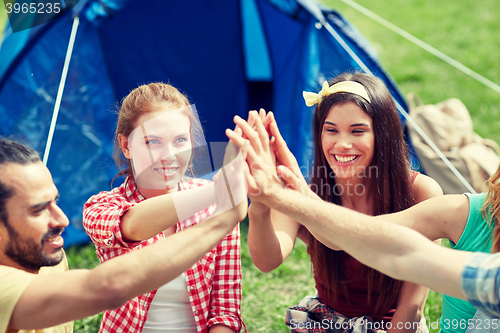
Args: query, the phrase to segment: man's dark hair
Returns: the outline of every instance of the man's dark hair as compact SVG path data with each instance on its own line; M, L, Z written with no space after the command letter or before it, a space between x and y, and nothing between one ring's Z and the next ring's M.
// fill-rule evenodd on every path
M3 138L0 138L0 167L4 165L4 164L13 163L24 165L41 161L39 154L33 149L15 141ZM8 217L5 205L8 199L14 195L14 189L5 185L2 180L0 175L0 221L7 224Z

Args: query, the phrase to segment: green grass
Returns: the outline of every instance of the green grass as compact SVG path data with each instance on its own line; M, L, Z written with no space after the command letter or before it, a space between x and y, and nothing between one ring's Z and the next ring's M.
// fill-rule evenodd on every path
M8 18L7 15L4 5L3 1L1 4L0 2L0 35L2 34Z

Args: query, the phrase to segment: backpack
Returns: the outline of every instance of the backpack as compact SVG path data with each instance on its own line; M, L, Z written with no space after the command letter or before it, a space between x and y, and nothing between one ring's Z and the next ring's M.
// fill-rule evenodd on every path
M424 105L417 95L410 93L407 97L410 108L409 115L424 132L434 143L469 183L478 193L488 191L487 179L497 170L500 163L500 149L498 144L492 140L484 139L473 130L473 123L467 108L459 99L451 98L434 105ZM409 122L407 122L409 135L422 168L422 172L435 179L442 188L445 194L460 194L469 191L438 155L425 141L422 137Z

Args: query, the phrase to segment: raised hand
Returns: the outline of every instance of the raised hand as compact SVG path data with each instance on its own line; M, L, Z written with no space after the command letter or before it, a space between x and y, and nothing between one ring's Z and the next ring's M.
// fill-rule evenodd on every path
M239 148L236 144L229 142L226 148L222 169L226 182L229 186L230 195L234 205L237 205L243 201L247 201L247 185L245 167L246 163Z
M230 211L239 222L244 219L247 213L247 186L245 166L246 165L241 152L236 144L229 142L225 150L223 165L213 178L214 184L217 209L213 216L215 216ZM236 129L237 133L241 133L241 130Z
M296 159L289 149L285 141L281 135L274 117L273 113L269 112L267 116L269 124L268 129L269 135L273 138L270 140L275 155L278 175L292 188L296 190L301 190L304 194L309 188ZM290 174L291 171L294 174Z
M248 125L255 129L255 125L257 117L260 117L262 123L268 134L267 133L268 138L270 136L269 131L269 123L275 119L271 116L269 116L271 113L266 114L265 110L261 108L258 113L254 110L249 112L249 115L247 121ZM251 203L249 207L249 213L251 212L259 214L265 214L270 212L270 208L263 203L251 199ZM276 158L274 154L272 149L270 149L271 156L273 161L273 165L276 165ZM237 124L236 129L240 131L241 136L245 139L247 139L246 135L242 132L240 127ZM273 145L272 144L272 137L269 144ZM247 174L250 174L249 170ZM257 188L253 187L255 190Z
M277 175L275 162L273 157L274 153L270 146L269 136L260 117L255 111L251 111L249 117L253 126L246 121L236 115L234 121L243 133L239 134L236 131L226 130L226 134L235 144L239 146L247 160L247 173L250 198L260 202L265 201L265 196L273 194L273 189L277 191L283 186Z

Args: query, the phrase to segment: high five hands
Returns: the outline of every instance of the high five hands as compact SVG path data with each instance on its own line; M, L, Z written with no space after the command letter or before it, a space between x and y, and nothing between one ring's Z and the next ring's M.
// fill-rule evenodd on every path
M228 216L234 216L236 221L241 221L246 217L248 205L247 196L247 185L245 168L246 164L241 151L235 143L230 140L225 148L225 152L223 160L223 164L219 171L213 176L215 199L218 207L211 217L224 213ZM241 130L236 128L233 134L242 136Z
M251 110L247 121L238 116L233 117L236 125L235 131L227 129L226 134L230 140L238 146L241 150L243 157L246 161L245 169L247 174L248 190L248 194L251 200L265 204L266 196L277 195L286 188L290 188L301 192L306 195L316 196L309 188L306 181L303 176L297 161L288 148L286 143L280 133L272 112L266 113L262 108L259 112Z

